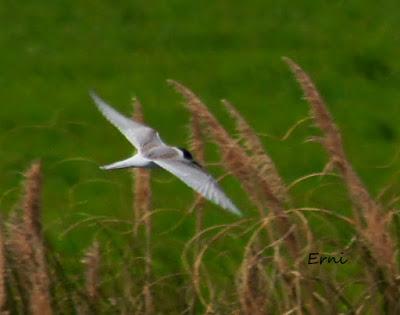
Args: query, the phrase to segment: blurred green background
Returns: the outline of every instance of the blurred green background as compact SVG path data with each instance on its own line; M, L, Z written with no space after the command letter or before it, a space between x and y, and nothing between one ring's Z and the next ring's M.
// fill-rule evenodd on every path
M131 97L136 96L141 100L147 122L158 130L166 142L184 147L188 138L187 126L189 117L180 98L165 82L172 77L194 90L230 131L234 132L233 125L220 103L221 98L232 101L261 137L287 184L304 175L322 170L328 158L318 144L303 143L306 138L318 132L310 123L303 124L286 142L278 139L297 121L308 115L308 108L296 83L281 57L289 56L305 68L317 83L342 131L349 157L372 193L376 195L389 183L393 183L393 194L398 190L399 150L400 22L398 1L255 1L42 1L17 1L2 0L0 4L0 93L2 101L0 113L0 205L2 213L18 207L22 174L33 159L43 159L45 177L43 205L46 232L54 245L66 253L75 253L84 249L99 232L98 227L84 222L68 233L64 233L72 224L88 218L105 216L118 222L110 226L116 234L129 232L132 213L131 176L127 171L105 172L98 169L99 165L122 159L132 153L132 147L98 112L88 96L88 90L93 88L120 111L127 114L132 112ZM166 210L155 216L155 234L168 236L160 239L163 249L166 243L173 245L165 249L164 259L171 259L173 250L178 253L193 231L193 215L185 215L194 195L192 191L166 172L154 171L153 182L154 209ZM323 207L349 214L347 197L339 180L310 179L292 190L293 205ZM222 184L246 215L255 216L256 212L235 180L227 179ZM207 226L225 222L234 222L235 218L207 202L206 210ZM222 174L221 168L210 167L212 174ZM207 161L216 162L217 156L211 153ZM158 247L155 235L153 246Z

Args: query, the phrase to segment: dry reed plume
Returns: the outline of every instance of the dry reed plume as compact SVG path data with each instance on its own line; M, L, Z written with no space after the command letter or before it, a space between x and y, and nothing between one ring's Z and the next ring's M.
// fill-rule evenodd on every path
M189 129L190 135L189 144L190 150L194 155L197 162L201 165L205 165L205 147L203 131L203 127L198 117L192 115L190 118L190 124ZM196 214L197 218L196 219L196 223L198 226L196 230L200 231L203 219L203 212L202 208L204 204L205 200L200 194L196 193L197 198L196 198L194 206L192 208L197 208Z
M252 159L252 162L259 173L259 176L265 179L268 183L272 192L279 200L282 205L288 200L287 190L279 173L273 161L266 151L260 139L254 130L232 104L226 100L222 100L223 105L225 106L227 110L234 119L236 123L236 128L239 133L240 137L244 144Z
M145 223L146 228L151 229L151 217L150 213L151 209L151 199L150 176L150 172L147 170L139 168L133 169L134 181L134 198L133 203L135 221L134 224L134 234L136 235L138 231L140 224ZM135 99L133 104L134 108L134 119L140 122L144 122L144 118L143 113L142 106L139 100ZM149 229L148 234L152 232Z
M23 200L23 219L24 229L27 236L29 245L33 254L32 268L29 272L31 279L30 303L32 314L40 314L42 315L53 314L51 303L50 284L50 279L46 256L46 250L42 234L41 221L41 205L42 171L41 162L34 162L25 174L25 194Z
M189 132L190 132L189 146L190 150L194 154L195 158L201 165L205 165L205 150L204 135L202 123L197 116L192 115L190 118ZM196 193L197 197L195 204L192 208L196 207L198 210L197 212L198 218L197 222L201 224L202 218L202 212L201 208L204 203L204 199L200 196L202 195Z
M201 122L197 117L192 115L190 118L189 132L190 136L189 143L189 149L193 154L197 162L201 165L205 165L205 147L203 129ZM199 235L203 228L205 199L199 194L195 193L196 197L194 203L190 209L195 211L195 235ZM191 293L196 291L196 284L199 280L193 279L193 287L188 290L190 298L188 304L189 302L189 314L194 314L194 308L196 301L196 295ZM196 238L193 251L194 257L198 256L200 252L201 242L201 238ZM191 271L193 275L197 273L195 269Z
M29 169L25 174L25 186L24 184L25 193L22 206L24 211L23 212L24 224L28 231L38 238L41 238L41 201L42 175L42 171L41 162L34 162Z

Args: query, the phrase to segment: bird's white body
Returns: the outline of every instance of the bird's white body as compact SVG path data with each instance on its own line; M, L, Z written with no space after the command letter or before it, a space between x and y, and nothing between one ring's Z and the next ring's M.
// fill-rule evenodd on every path
M217 183L193 158L187 150L167 145L161 139L157 131L150 127L122 115L115 110L94 93L92 91L91 96L98 108L107 119L117 128L138 151L134 156L102 167L101 168L107 170L137 167L142 168L151 168L160 167L172 173L190 187L206 198L235 214L241 215L240 211L225 194Z
M156 168L160 167L151 160L145 157L140 153L139 152L134 155L134 156L127 159L110 164L102 166L101 165L101 169L108 170L114 169L131 168Z

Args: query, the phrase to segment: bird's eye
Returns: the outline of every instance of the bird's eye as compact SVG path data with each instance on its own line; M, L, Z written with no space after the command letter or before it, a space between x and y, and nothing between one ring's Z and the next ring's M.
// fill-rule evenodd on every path
M193 157L189 151L184 148L179 148L182 152L185 159L192 160L193 160Z

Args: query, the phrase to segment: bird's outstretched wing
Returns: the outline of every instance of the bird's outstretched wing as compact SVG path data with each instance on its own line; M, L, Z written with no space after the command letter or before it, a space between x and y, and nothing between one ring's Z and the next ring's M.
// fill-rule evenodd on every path
M154 159L153 162L176 176L183 181L183 182L209 200L229 211L237 215L242 216L241 212L225 194L215 180L201 168L188 161L171 159Z
M126 137L129 142L133 145L140 151L146 146L151 147L163 144L163 143L158 134L154 129L143 124L126 117L121 114L114 109L98 96L94 91L90 91L90 95L93 100L98 108L105 117Z

